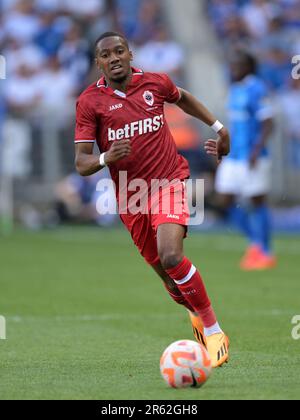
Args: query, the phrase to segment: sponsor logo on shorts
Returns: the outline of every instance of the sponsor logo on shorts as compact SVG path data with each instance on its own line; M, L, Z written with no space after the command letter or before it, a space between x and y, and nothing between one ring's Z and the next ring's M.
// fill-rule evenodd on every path
M169 214L167 217L169 219L173 219L178 220L181 218L177 215L173 215Z

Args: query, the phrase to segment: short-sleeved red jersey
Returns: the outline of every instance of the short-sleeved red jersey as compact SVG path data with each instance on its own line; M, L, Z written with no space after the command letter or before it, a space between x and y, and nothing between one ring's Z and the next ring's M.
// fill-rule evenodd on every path
M180 92L167 75L154 73L143 72L133 68L133 77L126 93L115 91L106 84L105 78L100 79L97 83L94 83L83 92L78 99L77 104L75 143L96 141L101 153L108 151L114 141L125 139L131 140L132 152L130 156L109 166L112 178L118 189L119 171L127 171L128 183L135 179L143 179L150 185L152 179L179 179L184 180L190 176L188 162L178 153L176 146L164 116L164 102L175 103L180 99Z

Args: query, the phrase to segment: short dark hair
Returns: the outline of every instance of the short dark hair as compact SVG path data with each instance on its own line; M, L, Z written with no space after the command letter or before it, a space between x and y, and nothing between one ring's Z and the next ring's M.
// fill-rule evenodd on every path
M256 57L251 52L245 51L244 54L244 58L247 63L250 70L252 74L256 74L257 72L258 66L258 62Z
M258 65L258 61L254 54L250 51L246 49L236 48L238 49L234 49L231 57L234 59L237 59L242 61L248 66L249 70L252 74L256 74L257 73Z
M113 37L118 37L122 39L125 43L128 49L129 49L129 45L128 41L125 36L117 32L109 31L111 32L106 32L99 36L95 42L94 48L95 50L96 55L97 53L97 51L99 42L106 38Z

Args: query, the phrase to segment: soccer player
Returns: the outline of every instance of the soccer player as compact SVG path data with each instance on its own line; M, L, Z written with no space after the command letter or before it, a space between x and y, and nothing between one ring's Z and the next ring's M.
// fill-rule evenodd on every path
M276 264L276 259L272 253L271 246L271 231L269 210L267 204L267 197L270 187L270 161L268 156L267 143L273 128L273 115L272 108L267 95L267 90L263 82L256 74L257 64L255 58L245 50L235 50L230 61L232 81L229 98L229 110L231 145L231 153L219 166L216 179L216 191L222 195L223 204L231 221L237 224L248 239L249 245L240 265L243 270L260 270L273 268ZM237 205L237 197L242 198L246 205Z
M229 341L218 322L199 272L184 254L183 243L186 234L189 217L186 201L186 189L182 190L185 181L190 175L187 161L179 155L164 116L164 102L174 103L187 113L199 119L214 129L219 135L217 140L209 140L206 144L207 152L216 156L219 160L229 152L230 143L228 131L199 101L186 91L175 86L166 74L150 73L131 67L133 56L126 39L118 33L108 32L99 37L95 47L97 66L104 76L94 83L83 92L77 101L76 130L75 142L77 171L83 176L88 176L108 166L115 185L121 220L129 231L135 244L146 261L162 279L169 294L176 303L183 305L188 309L196 338L207 346L214 367L220 366L227 362ZM151 181L155 179L173 181L181 188L181 193L174 192L170 194L172 209L176 207L176 212L162 212L161 207L166 191L162 190L156 196L156 212L151 212L134 214L129 207L121 212L124 189L121 185L119 173L127 174L127 185L135 180L145 181L150 192ZM100 149L100 158L92 154L95 141ZM133 195L128 187L128 196Z

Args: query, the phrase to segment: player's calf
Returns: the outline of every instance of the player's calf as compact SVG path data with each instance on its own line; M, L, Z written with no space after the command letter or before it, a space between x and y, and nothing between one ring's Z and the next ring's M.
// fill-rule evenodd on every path
M169 295L177 304L182 305L190 312L194 312L194 310L192 307L183 296L179 290L174 283L174 286L170 287L170 285L164 282L164 285Z
M169 295L177 304L182 305L189 311L193 312L194 311L190 304L187 301L183 296L175 283L164 270L161 264L162 263L158 263L160 264L152 265L152 267L163 281L163 283Z

